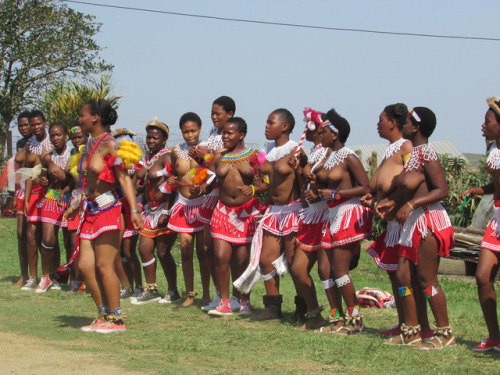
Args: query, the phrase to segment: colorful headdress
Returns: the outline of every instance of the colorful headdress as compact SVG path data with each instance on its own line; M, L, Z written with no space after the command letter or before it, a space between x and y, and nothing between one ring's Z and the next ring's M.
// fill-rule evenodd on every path
M80 126L74 126L70 129L70 133L73 134L80 132L81 132L81 130Z
M498 104L500 102L500 98L492 96L493 97L489 97L486 101L489 107L498 115L500 115L500 108Z
M321 126L322 123L321 112L313 110L314 109L309 108L305 108L303 112L304 116L304 120L307 124L307 128L312 131L316 130L318 128L315 126Z
M146 130L149 128L157 128L161 130L166 134L167 138L169 138L169 129L167 125L157 120L157 117L154 117L146 126Z

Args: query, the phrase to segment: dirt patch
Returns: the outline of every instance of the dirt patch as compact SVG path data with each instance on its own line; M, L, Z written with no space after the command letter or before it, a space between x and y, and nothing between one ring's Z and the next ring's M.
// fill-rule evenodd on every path
M108 360L96 356L89 353L81 352L77 353L59 348L60 343L53 343L49 341L33 337L21 335L15 333L0 331L0 351L1 355L0 366L0 374L21 375L51 375L59 373L64 374L80 375L97 374L120 375L139 375L139 373L133 372L128 372L121 368L111 365Z

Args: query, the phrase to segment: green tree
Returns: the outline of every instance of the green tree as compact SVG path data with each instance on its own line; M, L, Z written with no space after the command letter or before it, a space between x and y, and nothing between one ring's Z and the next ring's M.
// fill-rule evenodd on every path
M49 124L56 122L61 122L69 129L74 125L78 118L79 111L87 100L97 98L102 98L108 100L114 109L118 109L118 101L123 95L112 95L111 75L106 74L97 79L92 79L87 83L72 82L58 83L52 86L44 93L43 98L38 105L44 113Z
M112 65L106 64L99 56L101 49L94 40L94 36L99 32L101 25L95 21L95 17L78 12L68 7L58 0L1 0L0 5L0 90L0 150L4 148L10 123L21 108L30 107L39 98L46 87L65 81L69 78L90 77L95 74L112 70Z

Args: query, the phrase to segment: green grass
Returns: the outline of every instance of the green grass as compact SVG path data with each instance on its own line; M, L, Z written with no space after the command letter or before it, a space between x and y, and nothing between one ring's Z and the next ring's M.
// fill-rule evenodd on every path
M172 306L156 304L134 306L127 302L123 305L127 318L127 332L122 334L104 335L81 332L79 328L93 320L96 310L90 296L65 296L62 292L50 291L42 295L11 288L18 276L17 246L14 219L1 219L0 224L0 326L2 330L46 340L53 347L77 354L81 351L92 353L97 359L130 371L153 374L174 373L278 373L291 374L327 372L334 373L429 373L496 373L499 368L500 353L476 354L470 350L487 334L478 301L475 283L469 278L457 279L441 278L440 283L447 296L450 319L457 338L457 346L438 351L420 351L416 349L385 346L374 331L393 325L397 321L395 309L363 309L369 334L349 337L298 331L286 323L252 323L236 317L217 319L211 318L197 308L177 310ZM369 255L363 251L359 266L351 275L357 288L374 287L391 290L385 273L377 269ZM286 318L290 318L293 311L294 290L291 280L289 275L281 281L284 300L283 310ZM253 311L262 309L263 282L259 282L252 292ZM314 273L321 305L328 306L314 267ZM161 293L166 291L166 280L159 271L158 278ZM179 285L183 286L182 273L179 266L178 271ZM173 252L176 259L181 257L176 247ZM195 282L195 289L200 287L199 277Z

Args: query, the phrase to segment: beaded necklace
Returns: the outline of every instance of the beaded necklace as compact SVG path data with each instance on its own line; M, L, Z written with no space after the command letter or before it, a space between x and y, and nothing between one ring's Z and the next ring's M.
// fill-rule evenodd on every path
M487 165L493 169L500 169L500 150L498 149L496 143L495 145L494 143L489 152L486 164Z
M49 152L52 150L53 146L50 141L49 137L46 133L44 138L41 142L35 137L37 136L33 136L27 141L28 145L28 148L30 152L39 156L41 155L43 150Z
M104 135L98 138L92 137L89 140L86 148L84 154L90 150L88 149L93 150L92 153L97 147L97 152L98 152L102 151L108 142L116 139L109 133L105 133Z
M426 162L434 162L440 160L437 153L432 145L428 143L426 143L419 146L413 147L409 158L406 163L404 167L404 172L409 172L417 169Z
M383 160L387 159L393 156L396 152L400 150L402 146L406 141L403 137L395 142L388 145L382 159Z
M267 146L265 161L274 162L279 160L290 154L298 145L295 141L289 140L286 144L277 147L275 141Z
M222 158L219 165L237 165L246 161L253 156L258 154L258 150L248 147L243 148L237 151L227 152Z
M84 151L80 160L79 177L79 183L82 194L85 198L84 192L84 188L87 171L90 161L96 149L99 151L103 149L104 145L101 147L99 147L101 142L104 140L109 141L109 139L115 139L110 133L106 133L97 139L94 143L89 142L95 138L90 139ZM90 201L86 200L88 204L92 210L101 212L106 211L114 207L120 198L120 194L117 194L114 203L111 205L103 208L95 207L92 205ZM89 154L87 161L86 167L84 173L85 176L82 182L82 177L83 155ZM92 147L89 153L88 150L89 146Z
M167 148L163 148L162 150L158 151L155 155L150 158L149 159L149 155L145 155L147 156L143 159L143 166L149 171L150 169L159 158L161 156L169 152L170 150Z
M194 146L190 146L185 142L175 148L176 156L179 158L186 160L192 160L192 159L189 155L189 153L190 149Z
M223 148L222 134L221 136L219 133L219 129L217 128L213 128L210 133L208 138L207 141L201 142L200 144L205 146L210 150L216 151L222 148Z
M61 155L59 155L55 149L52 152L51 158L54 163L55 164L59 167L64 170L65 169L70 156L71 156L71 152L69 148L66 144L65 149Z
M313 147L311 151L310 155L308 159L308 164L312 164L313 165L322 160L325 158L327 152L327 148L322 147L322 144L318 144Z
M337 151L332 151L332 152L327 160L324 165L325 170L329 170L331 169L335 166L341 164L339 163L343 163L347 156L352 155L356 155L355 152L354 152L346 147L343 147Z

